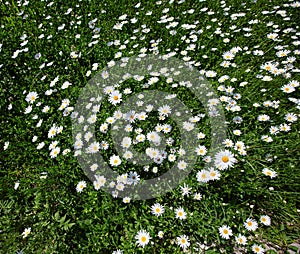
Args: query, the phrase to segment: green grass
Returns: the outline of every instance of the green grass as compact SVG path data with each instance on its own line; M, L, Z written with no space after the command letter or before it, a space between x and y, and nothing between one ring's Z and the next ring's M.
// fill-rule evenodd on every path
M98 1L94 0L70 1L18 1L12 0L0 4L0 75L0 123L0 177L0 253L112 253L118 249L126 253L184 253L182 248L176 243L176 237L187 235L191 241L186 253L234 253L238 247L235 238L238 234L245 235L248 241L241 251L251 253L254 243L266 248L275 243L277 253L285 253L291 244L299 241L300 230L299 211L300 178L299 167L300 146L299 121L288 122L285 118L286 114L293 113L299 118L299 88L297 84L293 93L284 93L281 88L290 82L299 81L299 7L293 7L297 1L234 1L163 1L159 4L154 1L143 1L139 7L134 7L139 3L120 0ZM148 54L166 55L170 52L178 52L175 57L196 63L195 68L200 71L216 71L216 77L207 78L219 99L225 96L235 100L241 110L229 111L226 102L221 103L227 122L227 136L234 144L239 141L244 142L246 155L241 155L235 148L223 148L232 152L237 160L233 167L222 171L219 180L201 184L196 179L197 172L204 168L203 156L199 157L189 176L178 187L164 195L148 200L132 200L127 204L102 189L96 190L78 162L73 145L71 116L64 116L59 108L64 99L70 99L69 107L75 107L79 95L90 79L107 67L108 63L140 54L146 48ZM189 108L193 110L192 115L207 113L201 103L188 88L182 86L172 87L175 81L167 85L166 78L161 78L149 88L173 94ZM100 152L107 162L116 152L110 133L99 133L99 127L118 107L113 106L106 97L97 115L96 132L97 142L108 141L110 148ZM133 128L142 128L145 135L159 123L173 125L173 132L164 135L174 139L174 148L179 148L181 144L180 134L182 130L169 118L159 121L156 112L148 113L147 121L137 121ZM153 162L148 173L139 165L134 165L122 159L122 164L115 169L121 174L135 171L144 179L157 177L176 163L165 160L157 173L152 172ZM141 82L129 79L118 88L122 93L123 100L147 90L141 86L149 79L150 74ZM210 149L211 130L208 114L195 125L207 136L199 143ZM223 54L235 47L241 47L230 62L237 65L226 68L219 65L224 61ZM144 248L137 246L135 237L142 228L149 233L151 240ZM262 69L262 65L271 61L278 63L277 69L286 69L287 76L274 74ZM281 131L276 135L270 134L269 128L287 123L292 129L287 132ZM222 238L218 231L223 224L231 227L233 234L229 239ZM151 213L151 206L157 203L163 205L166 211L158 218ZM52 141L57 141L61 150L57 157L51 159L49 147ZM254 218L258 223L258 228L253 232L243 227L247 218ZM63 126L63 132L52 138L48 138L48 132L53 125ZM187 212L187 220L176 220L174 210L181 207ZM120 22L119 17L126 14L128 23L120 30L113 29L114 25ZM272 179L261 172L265 167L276 171L278 177ZM29 92L37 92L39 97L31 104L24 100ZM258 221L263 214L271 217L271 226L266 226ZM184 183L192 188L190 196L183 196L180 188ZM149 145L149 141L132 145L142 153ZM279 108L267 107L262 104L267 101L279 101ZM75 190L79 181L85 181L87 185L81 193ZM263 114L270 116L271 121L261 122L256 119ZM279 57L275 54L282 49L290 51L286 57ZM219 86L234 87L234 93L226 93ZM192 44L195 48L186 52L190 60L184 59L184 50ZM273 141L268 143L261 139L264 134L272 137ZM267 38L269 33L278 33L277 41ZM164 16L175 19L164 23L157 23ZM201 193L202 199L198 201L193 199L194 193ZM195 24L195 28L183 29L182 24ZM179 22L175 28L165 28L171 22ZM66 89L60 88L66 80L72 84ZM237 116L243 117L239 125L232 120ZM22 234L27 227L32 229L26 238ZM33 106L30 114L23 114L29 105ZM51 107L48 113L41 112L45 105ZM266 75L272 77L272 81L265 81L261 78ZM227 74L230 78L223 82L218 79ZM124 94L124 88L131 88L132 94ZM94 27L90 28L88 23L97 18ZM28 48L13 58L15 51ZM50 82L59 76L57 83L52 87ZM46 143L42 149L36 149L40 142ZM44 94L51 89L58 89L50 95ZM241 136L234 135L234 130L241 130ZM71 58L72 51L82 56ZM97 70L92 70L94 62L99 64ZM255 55L255 50L263 51L263 55ZM122 58L115 58L117 52L122 52ZM206 250L200 251L199 245L206 245ZM163 238L158 237L159 230L164 232ZM66 149L72 150L65 155L61 153ZM285 61L292 57L290 67ZM40 59L34 59L37 53L41 54ZM234 99L236 92L242 97ZM137 19L137 23L130 23L133 18ZM19 45L28 39L26 46ZM176 31L175 35L170 35L170 30ZM145 109L144 105L133 110ZM73 8L69 14L65 14L69 8ZM194 13L186 13L193 8ZM41 127L36 126L41 119ZM134 138L137 134L127 134ZM5 142L10 142L5 150ZM107 45L113 42L120 45ZM101 28L99 33L93 29ZM64 29L57 30L64 24ZM197 35L195 42L192 35Z

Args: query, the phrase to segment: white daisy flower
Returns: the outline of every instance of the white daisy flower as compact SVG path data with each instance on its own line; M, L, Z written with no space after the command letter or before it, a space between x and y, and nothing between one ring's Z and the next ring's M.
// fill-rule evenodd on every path
M121 160L119 156L114 155L110 157L110 165L113 166L117 166L121 164Z
M151 206L151 210L152 214L153 214L158 217L163 214L165 210L164 207L165 206L163 206L158 203L155 204Z
M187 214L182 207L180 207L175 210L176 218L181 219L179 220L183 220L187 218Z
M223 225L223 226L219 228L219 233L221 237L225 239L229 239L230 237L231 235L232 237L232 231L229 226L225 225Z
M270 226L271 224L271 219L268 215L264 215L260 217L260 222L267 226Z
M244 224L245 228L249 231L254 231L258 228L258 224L256 220L248 218Z
M82 191L86 186L86 182L85 181L81 181L77 184L76 189L76 191L80 193L82 192Z
M215 156L215 161L214 163L217 168L221 170L227 169L228 168L233 167L233 166L237 161L234 156L230 151L226 150L218 152Z
M181 248L185 249L189 247L190 245L189 237L185 235L180 235L182 236L177 237L177 243Z
M144 248L149 242L149 241L151 238L148 232L144 230L140 230L135 237L136 241L137 239L136 244L139 246Z

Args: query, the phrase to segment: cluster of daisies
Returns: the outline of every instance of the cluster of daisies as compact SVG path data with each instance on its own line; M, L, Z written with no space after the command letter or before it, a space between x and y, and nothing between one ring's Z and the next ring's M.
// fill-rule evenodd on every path
M148 245L152 238L149 232L143 229L139 230L135 236L137 246L144 248L147 244ZM176 244L182 248L185 253L190 245L190 237L184 234L177 237L171 242ZM219 233L221 237L228 240L233 236L233 231L228 225L224 225L219 228ZM244 222L244 226L247 231L256 231L258 227L258 223L254 218L249 218ZM151 212L157 216L163 215L164 211L164 207L159 204L154 204L151 208ZM247 237L241 234L235 235L235 241L237 245L247 245ZM257 254L261 254L265 253L265 249L261 245L253 244L251 248L253 252ZM260 223L265 226L271 226L271 220L268 215L262 215L259 220ZM175 211L177 218L184 219L186 218L186 214L182 208L175 209ZM162 230L157 233L157 237L161 239L165 236ZM113 253L122 253L120 249Z
M269 131L260 137L263 142L272 143L276 137L290 132L299 119L300 100L296 96L300 85L294 76L299 70L296 66L300 52L297 48L300 44L298 31L293 27L282 28L282 24L277 24L272 21L274 14L288 26L291 12L300 7L299 1L287 1L279 6L268 7L260 12L264 19L249 19L246 26L241 26L240 20L244 20L248 13L247 4L243 3L237 13L226 1L220 1L220 10L213 10L202 0L203 8L190 8L174 15L173 9L175 1L171 0L167 3L156 1L157 10L147 10L141 2L134 5L135 13L120 15L110 29L118 36L107 42L107 49L113 52L113 58L107 64L108 69L115 66L117 61L121 61L125 68L131 54L142 58L152 54L157 55L162 54L164 60L174 56L182 59L185 63L198 69L200 74L217 84L217 89L220 94L219 98L209 99L209 118L218 115L216 107L222 105L227 114L235 116L227 123L234 123L237 127L229 131L232 137L221 141L224 147L212 157L207 155L209 148L204 145L207 134L199 131L194 139L200 142L194 149L194 154L207 163L212 163L211 167L196 171L196 180L199 185L220 179L222 171L232 168L237 165L239 156L247 156L247 140L243 139L243 131L239 128L244 120L242 114L242 95L248 87L253 85L253 80L265 88L260 89L263 95L280 93L280 98L261 99L257 95L257 101L253 102L258 125L267 126ZM124 112L117 110L102 122L98 130L103 138L97 141L93 139L93 133L88 130L75 136L75 142L64 149L59 135L65 130L63 124L53 122L49 115L58 111L64 117L77 118L73 105L74 101L70 98L65 98L59 101L56 109L47 105L48 98L56 98L59 92L71 89L74 85L61 75L53 75L52 68L56 68L58 63L65 61L64 56L73 61L89 56L88 52L95 50L102 39L98 18L88 14L89 20L87 25L90 33L87 44L83 39L88 32L81 30L82 16L76 15L76 8L80 7L79 3L60 14L70 18L70 22L57 24L51 15L44 15L45 22L36 25L39 32L37 39L52 43L62 33L72 31L75 43L68 48L67 52L60 51L55 55L63 61L46 61L47 57L38 52L30 52L31 37L24 33L20 38L20 44L10 57L15 61L19 61L21 54L31 54L38 64L38 71L44 73L40 79L47 87L45 92L24 91L24 98L27 104L23 112L34 121L37 132L45 126L47 135L32 136L32 143L39 142L36 146L37 150L46 149L51 160L70 153L74 146L74 155L108 153L107 163L114 169L126 166L126 161L134 160L133 148L139 144L151 144L145 148L145 155L152 163L143 167L144 172L160 173L166 162L175 164L179 170L186 170L189 163L180 158L186 153L184 148L176 145L174 133L175 127L166 119L175 113L171 102L158 108L157 123L152 130L136 127L137 123L148 119L154 107L150 104L145 105L142 93L138 95L137 109ZM89 166L95 177L93 184L95 191L107 185L111 189L111 193L116 199L127 186L137 185L141 180L141 173L133 170L119 175L114 181L108 180L106 175L96 173L102 166L92 161ZM122 89L121 83L114 86L106 86L104 92L110 105L117 107L133 93L134 87ZM107 135L119 119L127 122L126 126L118 131L125 134L118 145L123 149L121 154L111 153L113 147ZM86 120L79 115L78 122L91 125L97 123L100 109L100 98L96 98L87 106L92 112ZM140 82L144 90L161 81L158 76L169 71L164 69L148 78L138 75L130 76L136 81ZM199 114L183 123L183 130L188 132L200 126L203 115ZM137 246L144 247L151 241L151 233L141 229L135 236ZM190 247L190 236L183 233L173 240L184 250ZM174 218L184 221L188 215L186 207L177 207L174 211ZM229 226L225 225L219 228L220 237L228 240L234 234ZM165 212L166 207L156 202L150 209L153 215L159 217ZM264 36L266 40L263 44L254 38L258 25L268 30ZM182 86L191 87L192 83L178 83L168 76L164 82L173 89ZM256 231L259 223L255 220L250 218L244 222L245 230ZM92 62L90 68L84 71L85 77L91 77L97 72L100 65L96 62ZM25 20L28 16L26 7L30 1L18 1L17 5L25 9L17 14ZM264 167L261 174L271 178L277 177L276 170ZM241 37L258 45L238 46L239 42L231 39ZM238 245L247 245L246 235L239 234L234 237ZM284 80L277 92L270 88L278 76ZM192 188L185 184L179 187L184 197L192 193ZM199 43L204 37L211 38L222 43L222 49L215 43ZM80 193L88 186L87 181L79 181L76 186L76 191ZM263 225L270 226L270 217L263 215L259 220ZM251 248L254 253L264 253L263 247L255 244ZM206 62L216 57L217 68L207 67ZM282 106L285 96L292 105L287 112ZM257 72L254 65L244 68L244 63L253 59L258 68ZM276 112L282 112L282 122L275 123ZM169 42L172 38L180 40L180 45L170 46ZM157 29L168 34L168 38L161 37L156 33ZM25 239L30 233L32 228L26 228L22 234ZM202 196L198 191L193 194L194 200L200 200ZM209 21L206 25L199 21L199 14ZM100 76L106 80L110 74L104 70ZM275 50L262 50L264 43ZM184 4L185 0L176 1L176 6ZM6 141L3 149L8 149L10 142ZM125 197L122 202L129 203L131 198ZM158 231L158 237L163 239L163 231ZM45 5L49 8L55 3L51 1ZM175 98L177 94L170 94L167 99ZM85 43L87 50L77 46ZM5 45L0 44L0 51L5 50ZM122 250L115 250L113 254L121 254ZM106 10L100 10L101 15L106 15ZM53 35L53 27L56 23L54 29L58 35ZM287 46L284 42L287 38L290 42ZM17 181L15 189L20 187ZM164 141L166 148L161 148ZM164 9L159 6L167 4ZM245 76L236 74L244 72ZM122 35L125 31L130 34ZM13 107L10 103L8 110Z
M128 161L135 163L134 158L134 146L138 144L145 144L145 154L155 166L151 164L143 166L144 172L149 172L150 168L152 172L156 174L160 171L160 167L165 167L164 161L175 164L179 170L186 170L188 166L188 162L180 158L186 154L185 148L181 146L175 145L176 136L172 136L172 132L176 129L168 119L174 111L178 115L172 107L172 99L177 97L169 94L164 98L170 102L158 107L156 116L158 123L153 126L153 130L143 129L139 127L138 123L145 121L154 110L154 106L150 103L145 103L143 92L137 95L137 110L131 110L123 113L120 109L114 111L113 115L109 116L100 123L99 131L102 135L102 140L98 141L92 140L93 134L87 127L84 134L81 130L76 134L74 146L75 150L75 156L79 156L85 153L89 154L103 152L111 152L109 148L111 145L108 141L109 130L116 129L123 134L119 143L114 145L122 148L122 154L111 154L108 161L109 165L114 168L124 165ZM211 180L219 180L221 175L220 171L233 167L237 160L234 154L226 149L218 152L213 158L207 155L208 149L205 145L199 144L194 150L194 155L201 157L202 160L208 163L212 162L214 166L209 168L209 170L200 170L197 174L197 180L203 184ZM123 190L126 185L137 184L140 179L138 172L130 172L119 175L115 181L106 182L106 176L97 174L97 169L102 169L101 165L92 162L90 166L90 171L94 172L97 179L94 183L94 187L98 190L100 186L106 183L112 189L112 195L118 198L118 193ZM86 126L95 124L97 121L97 113L100 109L100 102L96 99L88 102L87 107L92 109L92 114L85 118L76 111L71 114L71 117ZM118 90L112 86L105 86L103 90L108 102L114 107L121 102L122 95L127 96L132 92L128 87L123 90L118 84ZM199 129L199 123L206 114L198 114L183 122L181 132L189 132L193 130ZM137 81L143 81L142 87L145 83L149 85L154 84L153 77L157 83L159 80L153 72L150 78L126 74L126 78L132 77ZM197 132L194 139L203 143L206 136L203 132ZM209 108L213 110L215 106L219 103L219 99L208 99ZM245 151L245 145L241 142L237 142L234 147L239 152ZM77 186L77 191L81 192L85 185L80 182ZM121 120L125 122L124 126L120 127L116 124ZM160 72L168 74L168 68L162 68ZM106 72L101 74L104 79L110 75ZM124 202L129 202L130 198L125 198ZM165 148L161 149L162 141ZM226 140L227 147L231 147ZM187 85L183 82L181 86ZM170 80L168 84L173 84ZM197 198L200 195L195 194ZM190 85L191 83L185 82Z
M224 225L219 228L219 233L221 237L225 239L229 239L233 236L233 232L231 228L226 225ZM256 231L258 227L258 223L255 219L251 218L249 218L244 222L244 226L247 231ZM239 234L235 237L235 241L237 245L247 245L247 238L245 235ZM271 225L271 218L267 215L262 215L259 220L262 225L269 226ZM257 244L253 244L251 248L254 253L261 254L265 253L265 250L262 246Z

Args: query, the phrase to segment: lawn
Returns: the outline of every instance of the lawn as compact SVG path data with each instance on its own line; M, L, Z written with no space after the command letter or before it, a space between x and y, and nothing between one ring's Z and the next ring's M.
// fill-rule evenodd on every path
M300 193L300 124L299 74L300 70L300 2L292 0L217 0L213 1L203 0L136 1L114 0L101 1L91 0L66 1L58 0L5 0L0 3L0 119L1 123L0 142L0 253L24 254L35 253L173 253L285 253L289 250L298 251L292 244L300 243L299 197Z

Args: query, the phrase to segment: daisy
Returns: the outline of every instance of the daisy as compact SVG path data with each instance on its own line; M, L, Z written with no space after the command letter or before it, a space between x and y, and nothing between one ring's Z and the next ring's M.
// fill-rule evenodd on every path
M115 105L121 102L122 100L122 94L117 90L114 91L110 93L112 94L110 94L109 99L108 99L111 104Z
M280 131L288 132L292 129L291 128L288 124L280 124L279 129L280 127Z
M237 141L235 144L234 149L239 151L240 150L244 150L245 149L245 145L244 142L240 141Z
M267 115L263 114L264 115L259 115L257 119L259 121L266 122L264 121L269 121L270 119L271 118Z
M98 167L98 165L96 164L92 164L90 167L91 172L92 171L95 171Z
M45 145L45 144L46 143L42 142L38 144L37 148L38 150L42 149Z
M97 153L99 151L100 147L100 146L99 142L93 142L92 145L91 143L87 149L87 153Z
M30 228L25 228L25 229L22 234L24 239L25 238L31 233L31 228L29 227Z
M103 176L95 175L95 179L96 178L98 183L100 187L103 187L104 186L106 182L106 178Z
M29 92L25 99L27 102L32 103L38 98L38 94L35 92Z
M48 138L53 138L57 133L57 127L56 126L52 126L48 132Z
M136 141L141 142L145 141L145 135L144 134L140 134L136 136Z
M202 195L199 193L195 193L194 195L194 199L197 200L201 200L202 199Z
M108 129L108 124L106 123L102 123L104 124L101 124L99 130L101 131L99 132L106 133Z
M138 172L131 172L133 171L129 172L128 177L126 175L126 183L129 185L134 184L132 185L137 185L140 179L140 176L136 173Z
M158 217L163 214L165 210L164 207L165 206L163 206L158 203L155 204L151 206L151 210L152 214L153 214Z
M160 114L164 116L169 116L167 115L171 114L171 110L170 106L166 105L163 106L158 108L159 115Z
M50 109L50 107L49 106L45 106L42 110L43 113L48 113Z
M123 254L123 251L119 250L121 249L116 249L118 250L112 252L112 254Z
M140 112L142 113L138 114L138 119L141 121L147 120L145 119L148 117L146 113L147 112Z
M107 71L103 71L101 74L101 75L103 79L107 79L109 77L109 73Z
M151 238L148 232L144 230L140 230L135 237L136 241L137 239L136 243L137 245L142 247L144 248L149 242L149 241Z
M157 234L160 239L162 239L164 234L164 232L163 231L159 231L158 234Z
M188 236L184 235L180 235L182 236L177 237L177 243L181 248L185 249L190 246L190 242Z
M50 153L50 157L52 158L56 158L57 156L60 152L60 148L58 147L54 148Z
M100 148L103 150L107 150L109 147L109 143L105 141L102 141L100 145Z
M191 188L187 185L186 186L185 182L183 187L181 186L180 186L182 193L183 196L187 195L187 196L192 192L189 192L193 189Z
M261 141L262 140L269 143L273 141L273 140L270 136L264 135L261 137Z
M271 179L276 177L277 175L278 174L274 171L267 168L264 168L262 171L263 174L270 177Z
M181 219L179 220L183 220L187 218L187 214L182 207L180 207L175 210L176 218Z
M260 222L267 226L270 226L271 224L271 219L268 215L264 215L260 217Z
M124 137L121 143L121 146L124 148L129 148L131 146L132 142L131 138L129 137Z
M223 59L228 60L232 60L234 58L234 54L233 53L229 51L230 52L225 52L223 55Z
M230 151L226 150L225 151L221 151L216 154L215 157L215 161L214 163L217 168L221 170L223 170L233 166L237 161L234 156Z
M114 91L114 87L112 86L106 86L103 90L105 94L110 94Z
M128 112L123 115L124 119L130 121L128 122L133 123L137 117L137 115L135 111L130 111Z
M119 191L123 191L125 187L124 184L119 182L116 186L116 190Z
M163 158L160 154L159 156L155 157L154 160L155 163L160 164L162 163L164 159Z
M294 80L291 81L287 84L295 88L296 87L300 86L300 83L298 81Z
M115 122L115 118L113 117L108 117L106 120L107 123L109 124L113 124Z
M174 162L176 159L176 155L172 154L170 154L168 155L168 159L170 162Z
M115 111L113 114L113 118L117 119L121 119L123 115L121 111L119 110Z
M265 251L260 245L254 244L252 247L252 251L257 254L264 254L265 252Z
M270 134L274 135L278 134L279 130L280 129L276 126L271 126L269 130Z
M236 243L240 245L246 245L247 243L247 238L244 236L240 234L239 235L235 237Z
M117 166L121 164L121 160L119 156L114 155L110 157L110 162L111 166Z
M227 147L232 147L234 144L232 140L226 139L221 143L223 144Z
M171 125L167 124L165 124L161 127L163 127L162 131L165 133L167 133L171 132L172 128Z
M286 93L291 93L295 91L295 88L293 86L289 85L285 85L281 87L281 90Z
M98 181L94 181L93 184L95 190L99 190L100 189L100 185Z
M129 151L127 151L123 154L123 158L127 160L130 159L134 158L133 157L133 153Z
M200 156L200 155L203 156L207 153L207 150L205 146L200 146L202 145L198 146L195 150L196 154Z
M80 193L82 192L82 191L86 186L86 182L85 181L81 181L77 184L76 189L76 191Z
M223 225L223 226L219 228L219 233L222 238L229 239L230 237L231 235L232 237L232 230L227 225Z
M131 198L129 197L124 197L123 199L123 203L130 203Z
M150 131L147 135L147 140L153 142L158 142L160 141L160 137L157 132L153 131L151 133Z
M56 149L56 147L58 143L58 141L52 141L49 146L49 150L53 150L55 147Z
M212 167L209 172L209 179L212 180L219 180L221 175L219 171L218 170L214 170Z
M129 125L126 125L124 130L127 132L131 132L133 129L132 125L128 124Z
M239 130L235 130L234 129L233 134L239 136L241 135L241 131Z
M244 224L245 228L249 231L255 231L258 227L258 222L257 224L256 220L248 218Z
M187 131L189 131L193 130L195 125L193 123L187 122L183 122L183 128Z
M198 171L198 172L196 176L198 182L202 182L205 183L209 181L210 180L210 176L209 171L202 169L204 170Z
M157 157L158 157L159 153L159 150L152 148L147 148L146 150L146 154L151 158L153 159Z
M289 122L293 122L297 121L298 117L293 113L288 113L286 114L284 119Z
M184 161L182 160L178 162L177 167L181 170L185 170L187 166L187 163Z

